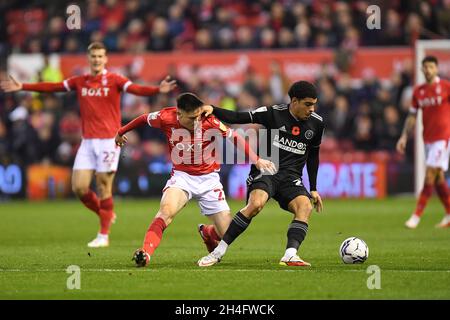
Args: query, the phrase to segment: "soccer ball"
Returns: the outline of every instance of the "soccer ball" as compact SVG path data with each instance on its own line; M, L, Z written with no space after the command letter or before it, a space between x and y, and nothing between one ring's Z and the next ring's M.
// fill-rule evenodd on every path
M363 240L356 237L351 237L344 240L341 245L339 251L341 257L343 262L347 264L351 264L362 263L368 258L369 253L369 249L367 245Z

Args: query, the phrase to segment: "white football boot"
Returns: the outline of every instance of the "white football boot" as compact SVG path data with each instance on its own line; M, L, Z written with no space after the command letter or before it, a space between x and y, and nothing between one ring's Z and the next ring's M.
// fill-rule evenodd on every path
M410 229L416 229L420 221L420 217L414 214L405 222L405 226Z
M307 267L311 266L311 264L303 260L297 255L294 255L289 257L285 256L282 257L279 263L279 265L286 266L294 266Z
M93 248L108 247L109 245L109 239L108 235L104 235L99 233L95 239L88 243L87 247Z
M439 228L446 228L450 227L450 214L446 214L443 218L440 223L439 223L434 227Z
M199 260L198 261L198 266L201 267L207 267L212 266L220 262L221 261L221 257L220 254L219 254L214 251L209 254L210 255L205 256Z

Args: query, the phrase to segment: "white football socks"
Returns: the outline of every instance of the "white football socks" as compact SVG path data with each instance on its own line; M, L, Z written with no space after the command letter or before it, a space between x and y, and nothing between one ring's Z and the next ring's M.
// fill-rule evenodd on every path
M286 249L284 257L289 258L293 256L297 255L297 249L293 248L290 248Z
M218 245L214 250L214 253L220 255L220 257L224 256L228 247L228 244L222 240L221 240Z

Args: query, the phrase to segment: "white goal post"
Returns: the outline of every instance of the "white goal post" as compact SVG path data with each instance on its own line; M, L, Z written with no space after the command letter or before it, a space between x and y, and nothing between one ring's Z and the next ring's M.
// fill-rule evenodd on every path
M415 44L415 85L417 85L425 82L425 78L421 70L421 62L423 58L429 54L442 51L443 55L450 60L450 40L418 40ZM420 109L417 114L417 118L415 130L415 157L414 161L415 181L415 195L418 197L422 189L425 176L425 155L423 138L422 134L423 130L422 117L422 113ZM448 63L445 65L444 69L441 69L441 61L438 55L440 74L450 79L450 71Z

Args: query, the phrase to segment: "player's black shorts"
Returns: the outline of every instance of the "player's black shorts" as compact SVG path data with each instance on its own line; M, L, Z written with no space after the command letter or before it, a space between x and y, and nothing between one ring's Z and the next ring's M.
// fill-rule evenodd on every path
M298 174L281 170L274 175L262 175L258 172L252 170L247 180L247 201L252 190L259 189L266 191L269 195L269 199L272 198L276 200L281 208L288 211L288 203L298 196L303 195L311 198L310 194L303 185L301 178Z

